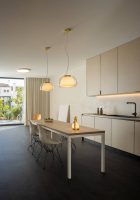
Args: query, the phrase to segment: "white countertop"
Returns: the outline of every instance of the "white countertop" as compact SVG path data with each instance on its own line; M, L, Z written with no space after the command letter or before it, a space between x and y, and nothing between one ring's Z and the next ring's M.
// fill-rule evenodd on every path
M123 120L136 121L140 121L140 117L138 115L137 117L124 115L111 114L113 115L109 114L105 114L101 115L94 113L82 113L82 116L92 116L105 118L118 119Z

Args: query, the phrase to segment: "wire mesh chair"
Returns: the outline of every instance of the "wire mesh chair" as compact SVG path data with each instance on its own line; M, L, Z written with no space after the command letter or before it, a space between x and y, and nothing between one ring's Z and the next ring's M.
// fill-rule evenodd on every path
M59 147L62 143L61 141L57 139L53 139L51 136L51 132L46 130L43 126L39 125L38 126L39 134L39 138L41 145L41 149L38 155L38 156L37 160L39 160L43 149L45 150L46 154L45 159L44 157L43 169L45 169L46 165L47 154L50 153L51 153L53 157L53 161L56 158L60 163L63 167L63 163L61 159L60 154L58 149Z
M34 156L35 148L36 143L39 143L39 133L37 125L33 124L30 120L29 122L29 126L30 138L30 143L28 147L28 151L30 148L32 152L32 156L33 154Z

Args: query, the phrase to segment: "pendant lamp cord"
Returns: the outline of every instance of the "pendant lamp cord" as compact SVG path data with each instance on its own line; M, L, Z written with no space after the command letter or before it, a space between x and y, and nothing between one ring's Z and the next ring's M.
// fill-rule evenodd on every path
M68 32L66 32L66 37L65 46L65 50L67 58L68 63L67 66L66 70L66 74L68 74L69 66L69 59L68 46Z
M47 67L46 74L46 78L48 78L48 51L50 48L51 47L47 47L45 48L46 52L46 61Z
M48 52L46 52L46 60L47 66L47 70L46 73L47 71L46 78L48 78Z

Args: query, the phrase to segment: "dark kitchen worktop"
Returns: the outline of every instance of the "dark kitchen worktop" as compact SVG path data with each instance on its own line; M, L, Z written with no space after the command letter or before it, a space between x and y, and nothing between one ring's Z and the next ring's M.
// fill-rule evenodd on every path
M105 118L118 119L124 120L135 121L140 121L140 117L138 115L137 117L130 115L131 116L127 115L112 114L105 114L101 115L94 113L82 113L82 116L93 116Z

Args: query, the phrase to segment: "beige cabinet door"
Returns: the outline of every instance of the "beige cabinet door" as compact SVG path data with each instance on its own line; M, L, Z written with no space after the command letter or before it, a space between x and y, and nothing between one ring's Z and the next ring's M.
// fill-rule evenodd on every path
M111 146L111 119L98 117L95 117L95 128L105 130L105 144ZM101 144L101 137L99 136L95 136L95 140L96 142L100 142Z
M120 120L116 119L112 119L112 147L114 147L121 150L132 153L134 153L134 121Z
M134 145L135 143L134 154L135 154L139 156L140 156L140 122L135 122L135 141Z
M118 48L118 92L121 93L126 93L140 91L140 38L130 42L119 47Z
M94 116L83 115L81 119L81 123L84 127L85 126L89 127L94 128ZM95 136L88 136L90 137L85 137L91 140L95 140L95 137L94 139Z
M86 86L87 96L91 96L100 95L100 56L95 56L97 57L94 57L87 59L86 64Z
M117 92L117 48L115 48L102 54L101 55L101 94L116 94Z

